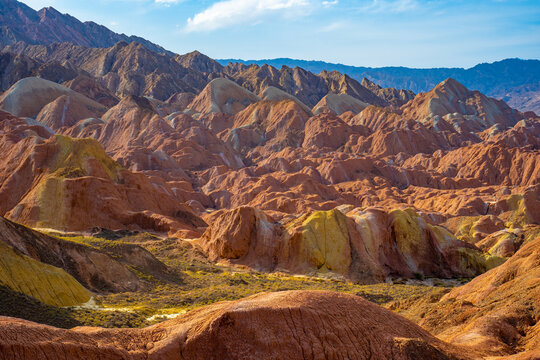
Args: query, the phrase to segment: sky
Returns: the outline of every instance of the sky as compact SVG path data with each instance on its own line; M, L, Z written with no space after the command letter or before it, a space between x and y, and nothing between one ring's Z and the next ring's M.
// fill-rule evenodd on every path
M283 57L308 60L319 60L357 66L402 66L422 68L433 67L471 67L479 63L497 61L507 58L540 59L540 0L312 0L57 0L21 0L34 9L51 6L63 13L68 13L83 21L92 21L106 26L116 32L143 37L179 54L197 50L213 58L258 59L267 59Z

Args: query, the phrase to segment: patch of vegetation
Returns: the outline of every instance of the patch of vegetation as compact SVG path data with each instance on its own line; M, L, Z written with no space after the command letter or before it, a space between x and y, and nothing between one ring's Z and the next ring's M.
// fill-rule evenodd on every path
M146 249L168 266L169 271L181 281L173 282L154 279L151 288L144 292L126 292L99 296L99 301L105 306L111 308L144 308L147 314L176 313L187 311L202 306L225 300L236 300L262 292L270 292L292 290L329 290L359 295L378 304L404 299L429 293L437 288L423 285L391 284L384 283L369 285L360 285L346 280L293 275L281 273L265 273L246 268L217 265L209 262L199 250L188 242L172 239L154 240L145 244Z
M108 240L103 238L55 233L53 235L63 239L91 246L112 254L124 245L135 244L142 246L168 267L167 276L154 276L132 269L135 273L149 285L145 291L116 293L96 295L96 301L104 308L52 308L63 315L64 322L54 322L55 326L69 327L81 325L107 327L141 327L167 319L162 315L182 313L198 307L226 300L236 300L262 292L271 292L291 290L329 290L358 295L378 304L385 304L392 301L403 300L432 293L438 288L421 284L383 284L363 285L339 278L325 278L293 275L284 273L265 273L242 267L220 265L209 262L201 251L188 241L172 239L161 239L152 235L143 233L125 237L120 240ZM22 317L39 322L53 324L49 318L28 318L22 310L12 316Z
M73 317L73 315L69 309L52 306L44 304L33 298L14 291L6 287L0 285L0 315L5 316L21 318L32 321L62 328L69 328L82 325L82 323Z
M156 311L145 309L139 309L132 311L124 311L120 310L114 311L91 309L72 308L68 310L73 318L86 326L91 326L109 328L135 328L148 326L152 323L146 319Z

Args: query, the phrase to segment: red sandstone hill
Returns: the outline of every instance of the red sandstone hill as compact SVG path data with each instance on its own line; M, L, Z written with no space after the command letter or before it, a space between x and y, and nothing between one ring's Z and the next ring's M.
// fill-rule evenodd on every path
M487 272L463 286L454 289L439 300L422 299L418 303L394 304L393 308L407 307L405 315L418 321L420 325L444 340L485 350L493 356L510 355L517 353L516 359L537 359L540 354L539 309L537 305L540 300L540 237L522 243L520 250L502 265Z
M442 342L411 322L357 296L328 292L306 291L265 293L232 302L223 302L197 309L176 318L154 326L142 329L118 329L76 328L72 330L64 330L12 318L0 317L0 359L34 359L39 356L52 357L83 357L87 359L273 359L332 358L397 360L414 359L473 359L475 352Z
M0 212L17 221L31 226L75 230L89 229L98 226L110 228L120 228L134 226L165 232L182 230L192 231L205 224L176 196L171 188L161 179L152 179L142 174L130 172L109 157L98 142L92 139L74 139L49 133L46 129L38 125L30 125L5 113L1 113L2 117L0 124L2 137L0 143L0 149L5 154L1 162L3 171L0 180Z

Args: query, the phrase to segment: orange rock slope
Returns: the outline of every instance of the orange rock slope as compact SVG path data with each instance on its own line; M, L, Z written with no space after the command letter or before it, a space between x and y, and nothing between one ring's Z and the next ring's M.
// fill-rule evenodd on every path
M477 277L467 284L453 289L439 300L433 301L421 299L417 302L406 301L404 314L417 321L423 327L440 338L455 344L466 345L485 352L493 356L506 356L510 359L537 359L540 355L540 334L538 322L540 315L538 304L540 300L540 236L535 239L526 240L518 251L503 264ZM396 309L402 308L404 304L397 304Z
M14 220L31 226L69 230L85 230L97 226L112 228L137 227L166 232L174 232L182 230L192 232L205 224L191 209L175 196L174 191L161 179L152 179L140 173L134 173L124 169L107 155L97 141L90 139L74 139L59 135L44 134L48 139L40 137L27 123L5 114L1 124L4 129L17 129L10 133L4 134L0 147L5 155L1 161L4 171L0 179L0 212ZM37 131L44 131L37 126Z
M1 212L9 218L34 226L81 230L97 225L111 228L135 227L197 239L218 218L211 213L249 206L257 214L273 218L272 238L265 240L279 254L266 255L265 268L303 272L321 269L354 278L379 279L392 275L473 276L497 264L513 251L494 249L493 240L480 241L497 231L538 224L540 157L538 150L539 118L510 109L506 104L465 88L450 78L430 92L418 95L398 108L395 104L406 101L412 94L386 91L366 81L363 86L337 73L309 74L300 69L276 71L270 67L220 68L200 54L176 60L210 76L208 71L221 70L232 78L214 78L198 95L184 96L178 93L166 101L129 95L103 113L89 109L87 97L70 90L42 103L35 120L3 116L2 146L6 155L0 181ZM295 236L306 219L320 211L338 211L349 219L376 218L369 208L380 207L380 220L369 222L369 232L380 234L380 242L400 245L394 254L358 253L370 237L348 225L340 265L331 265L316 252L308 251ZM258 244L257 233L240 240L235 237L244 230L230 229L232 235L215 234L209 229L199 244L213 244L224 249L237 243ZM476 233L473 241L462 233L470 218L489 215L503 225L495 230ZM151 55L133 45L106 50L114 55L120 67L133 68L122 57ZM318 81L329 93L318 97L324 110L311 112L299 99L314 98ZM402 254L416 242L423 252L435 255L425 265ZM86 51L65 45L57 46L51 56L93 54L101 59L102 51ZM395 230L395 214L407 208L414 220L407 220L402 241ZM286 74L295 76L295 83L312 85L288 94L283 78L268 80ZM46 56L41 47L24 47L26 51L43 60ZM446 233L429 228L453 222L456 230ZM248 255L241 263L257 267L249 258L265 260L265 256ZM95 87L87 93L95 98L106 90ZM77 63L95 72L94 63L81 60ZM318 227L313 228L314 238L325 238ZM17 99L17 85L6 94ZM469 252L483 252L480 257L467 258ZM356 207L358 216L346 214ZM211 245L201 245L212 255ZM86 98L87 104L74 100ZM38 86L36 96L44 92ZM218 254L214 258L231 259Z
M211 260L242 264L266 271L287 271L295 273L337 274L362 282L380 282L391 276L411 277L415 276L444 277L472 277L480 274L504 261L501 257L482 253L476 246L459 240L444 228L429 224L412 209L388 211L376 208L352 209L346 215L338 209L314 212L291 220L278 223L261 211L250 207L242 207L229 211L221 211L206 220L211 224L198 242Z
M0 355L2 359L28 359L42 357L83 357L87 359L292 359L308 358L404 360L409 359L472 359L475 353L440 341L413 323L357 296L328 292L306 291L264 293L233 302L223 302L197 309L160 324L142 329L116 329L80 328L64 330L12 318L0 317Z

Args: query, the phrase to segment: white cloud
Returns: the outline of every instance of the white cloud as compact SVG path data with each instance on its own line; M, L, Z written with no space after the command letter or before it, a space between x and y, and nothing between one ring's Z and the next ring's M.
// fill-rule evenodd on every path
M382 12L386 12L399 13L408 11L416 9L419 5L417 0L373 0L371 4L366 6L362 8L363 11L377 13Z
M323 1L322 4L324 7L330 7L338 4L339 2L339 0L334 0L332 1Z
M184 0L155 0L155 3L160 4L170 5L171 4L176 4L181 2Z
M210 7L188 19L187 24L184 30L188 32L199 31L210 31L243 23L253 23L262 21L265 16L272 15L277 15L285 17L297 16L309 11L311 3L310 0L227 0L215 3Z

